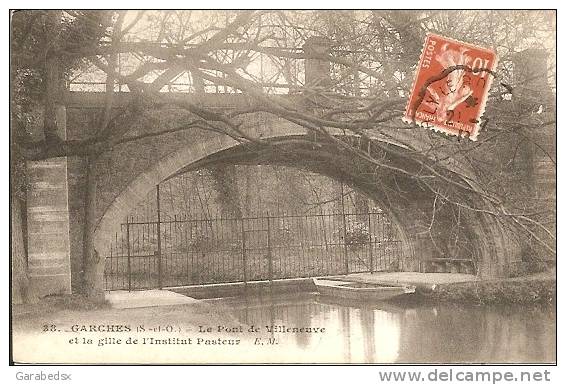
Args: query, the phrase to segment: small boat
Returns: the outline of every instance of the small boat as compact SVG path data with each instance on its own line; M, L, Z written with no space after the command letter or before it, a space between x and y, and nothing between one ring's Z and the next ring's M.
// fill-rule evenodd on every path
M320 278L312 278L320 295L344 299L373 301L386 300L403 295L415 293L415 286L409 285L385 285L365 283L345 280L324 279Z

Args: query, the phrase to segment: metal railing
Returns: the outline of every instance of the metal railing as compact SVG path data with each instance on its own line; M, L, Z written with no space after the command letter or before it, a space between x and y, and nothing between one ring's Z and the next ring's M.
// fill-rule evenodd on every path
M301 47L262 47L263 51L222 49L211 51L210 55L221 65L232 65L236 62L242 62L243 55L247 58L245 66L239 69L242 78L252 82L267 94L291 94L304 91L306 84L306 58L300 58L304 51ZM329 61L328 76L333 85L330 89L337 93L368 97L372 88L379 87L380 79L367 73L377 73L381 65L373 56L371 51L359 51L332 49L330 54L365 67L368 71L354 71L350 66ZM162 87L161 92L226 94L241 93L241 90L226 85L223 80L225 76L221 71L206 70L207 74L217 81L200 78L188 70L180 73ZM107 92L106 73L92 63L73 72L67 82L67 90L77 92ZM116 72L123 76L128 76L152 59L152 55L141 55L137 52L125 52L117 54L117 65ZM163 70L153 70L136 80L149 84L161 74ZM113 84L114 92L129 92L128 85L117 79ZM180 47L157 44L161 48L170 49L173 56ZM291 52L295 57L289 57L282 52Z
M133 290L216 283L242 282L331 275L359 272L369 272L398 269L400 263L401 247L393 225L384 213L371 211L362 213L292 214L265 215L241 218L200 218L177 216L171 219L154 221L134 221L130 218L121 225L121 231L116 234L105 260L105 284L107 290Z

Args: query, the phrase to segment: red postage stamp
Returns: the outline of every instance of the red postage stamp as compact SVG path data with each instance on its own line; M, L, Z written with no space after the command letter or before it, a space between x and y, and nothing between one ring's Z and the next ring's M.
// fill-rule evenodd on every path
M494 51L433 34L428 34L421 55L412 89L403 119L407 123L415 123L423 127L451 135L465 136L475 141L477 137L488 94L492 81L497 62L497 57Z

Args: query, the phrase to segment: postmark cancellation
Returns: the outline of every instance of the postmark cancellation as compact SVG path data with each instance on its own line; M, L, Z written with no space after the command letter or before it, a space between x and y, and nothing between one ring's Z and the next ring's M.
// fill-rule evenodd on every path
M467 137L475 142L481 126L481 119L485 106L489 89L492 83L497 62L497 57L495 51L430 33L426 37L416 72L412 89L403 118L404 122L452 135Z

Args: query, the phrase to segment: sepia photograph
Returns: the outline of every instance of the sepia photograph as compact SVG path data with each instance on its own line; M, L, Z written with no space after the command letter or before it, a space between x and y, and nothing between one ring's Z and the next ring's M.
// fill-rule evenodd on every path
M255 10L13 9L9 11L9 78L10 360L10 365L47 364L388 364L557 364L557 163L556 114L557 10Z

